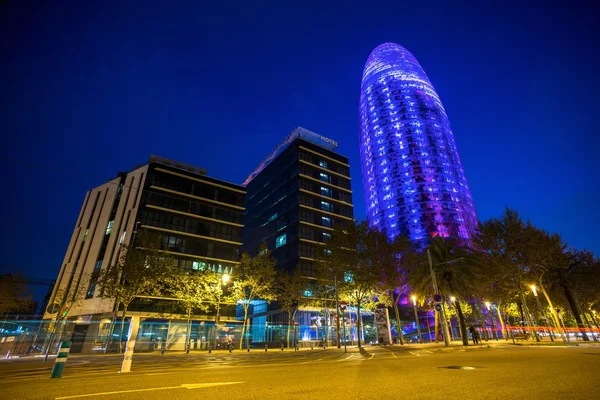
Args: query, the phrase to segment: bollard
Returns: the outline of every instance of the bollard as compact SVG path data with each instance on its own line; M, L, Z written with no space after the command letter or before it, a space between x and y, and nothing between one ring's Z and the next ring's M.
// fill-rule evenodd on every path
M161 354L165 355L164 354L166 349L166 343L162 342L164 343L161 346Z
M61 378L63 373L64 367L65 366L70 349L71 341L63 341L61 345L51 373L51 378Z
M265 344L265 352L269 351L268 350L268 344Z
M282 353L284 350L284 346L285 345L281 344L281 349Z
M210 354L212 351L212 346L210 343L208 346L208 353Z
M314 345L311 341L310 345L310 349L313 350L314 349Z

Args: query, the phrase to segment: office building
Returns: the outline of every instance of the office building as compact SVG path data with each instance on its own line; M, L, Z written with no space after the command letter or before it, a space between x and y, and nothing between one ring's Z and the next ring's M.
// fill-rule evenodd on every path
M59 273L51 302L58 301L57 292L64 291L73 296L77 291L82 292L83 300L69 311L68 319L78 323L70 327L74 339L72 351L80 351L89 328L91 336L100 338L107 335L108 323L97 323L111 317L118 306L112 300L101 298L95 283L85 278L118 263L122 246L128 246L138 230L147 229L162 235L161 251L172 256L181 269L210 269L220 273L232 273L239 261L242 235L245 188L207 176L205 170L152 155L147 164L125 173L119 173L117 177L87 192ZM143 327L146 339L157 339L158 330L170 325L167 321L182 318L176 302L160 299L139 298L135 300L128 309L128 314L157 319L154 324ZM236 321L233 308L222 307L221 314L232 322ZM177 336L171 347L182 346L180 335L168 333L166 338L163 331L162 340ZM210 312L205 315L194 315L196 321L215 321ZM45 313L45 319L53 319L56 315ZM198 332L199 337L209 334Z
M453 237L468 245L477 226L477 218L472 198L448 118L441 101L425 72L413 55L401 46L394 43L384 43L373 50L366 63L362 77L359 112L360 120L360 151L367 216L370 225L384 229L391 238L401 234L414 241L424 243L431 237Z

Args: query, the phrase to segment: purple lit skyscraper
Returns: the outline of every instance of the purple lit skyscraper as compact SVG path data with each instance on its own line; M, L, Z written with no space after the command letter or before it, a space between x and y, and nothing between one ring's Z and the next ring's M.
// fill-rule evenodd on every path
M385 229L390 238L402 234L417 242L421 242L431 237L453 237L468 245L478 224L472 198L445 110L429 79L415 57L400 45L393 43L384 43L373 50L366 63L362 77L360 103L360 151L368 221L370 225Z

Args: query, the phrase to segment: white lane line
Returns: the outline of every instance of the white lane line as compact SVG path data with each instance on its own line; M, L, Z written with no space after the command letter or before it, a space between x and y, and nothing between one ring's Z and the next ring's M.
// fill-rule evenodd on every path
M410 352L409 353L419 357L421 357L421 355L413 352L412 351Z
M140 392L161 390L186 389L194 389L208 387L220 386L246 383L244 382L217 382L213 383L207 383L187 384L183 384L179 386L162 387L154 388L136 389L117 391L105 392L86 394L67 396L60 397L56 397L55 400L89 397L102 396L117 394Z
M355 356L353 355L349 355L348 357L338 360L335 361L338 362L339 362L347 360Z
M372 354L370 358L368 359L373 359L375 355L376 354Z

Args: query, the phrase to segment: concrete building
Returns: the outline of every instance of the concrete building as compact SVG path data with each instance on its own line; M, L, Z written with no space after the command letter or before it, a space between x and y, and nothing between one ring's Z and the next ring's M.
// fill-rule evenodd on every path
M96 284L87 277L118 262L121 248L130 244L137 231L142 228L160 233L163 237L161 251L174 257L182 269L201 269L208 268L220 273L231 273L239 261L242 235L245 188L207 176L205 170L152 155L148 163L125 173L119 173L117 177L87 192L60 270L50 303L61 303L64 293L72 297L81 296L82 300L69 311L66 335L73 339L72 352L100 350L115 336L113 314L117 307L112 300L100 298ZM147 318L141 329L143 346L165 342L168 348L183 348L185 336L180 325L173 323L184 318L172 300L153 298L140 298L131 304L127 314ZM214 311L193 316L192 340L195 346L205 346L214 333ZM234 307L221 307L221 321L228 320L234 331L236 323ZM54 319L57 315L46 313L43 319ZM226 334L229 328L224 327L221 333Z

